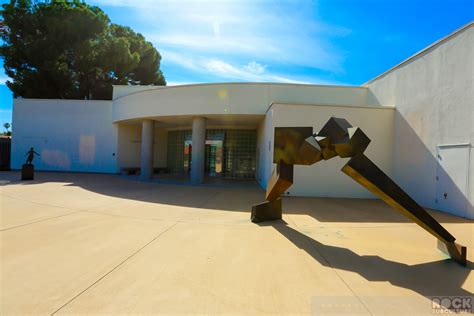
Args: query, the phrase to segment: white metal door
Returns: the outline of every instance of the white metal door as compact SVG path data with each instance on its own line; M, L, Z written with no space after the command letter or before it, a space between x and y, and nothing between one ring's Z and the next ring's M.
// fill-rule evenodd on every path
M454 145L438 145L437 156L438 161L437 174L437 180L436 201L439 209L456 215L464 217L468 216L468 207L469 203L467 199L467 195L469 183L469 166L470 144L458 144Z

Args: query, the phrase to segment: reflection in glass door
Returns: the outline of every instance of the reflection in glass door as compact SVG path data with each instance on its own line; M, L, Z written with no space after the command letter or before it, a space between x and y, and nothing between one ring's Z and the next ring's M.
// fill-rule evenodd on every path
M217 140L206 140L205 163L205 171L206 175L214 177L222 175L222 155L223 151L222 149L223 141Z
M185 174L189 175L191 170L192 158L192 143L190 140L186 140L184 143L184 154L183 165Z
M222 160L223 152L222 148L223 144L223 141L217 140L207 140L205 147L205 175L214 177L222 175ZM184 143L184 153L183 166L185 174L189 175L192 167L192 141L187 139Z

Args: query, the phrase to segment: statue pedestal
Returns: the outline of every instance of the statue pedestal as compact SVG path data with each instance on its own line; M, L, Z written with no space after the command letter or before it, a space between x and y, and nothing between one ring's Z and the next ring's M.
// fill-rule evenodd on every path
M21 180L34 180L34 165L30 164L24 164L22 165L21 176Z
M251 222L258 223L266 221L277 220L282 220L282 202L281 197L273 201L267 201L253 206L251 214Z

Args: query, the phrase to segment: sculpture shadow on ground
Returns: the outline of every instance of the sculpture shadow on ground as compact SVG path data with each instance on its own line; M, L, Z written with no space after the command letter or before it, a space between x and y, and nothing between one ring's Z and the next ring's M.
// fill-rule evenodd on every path
M360 255L348 249L324 244L308 236L289 226L282 220L258 224L262 226L271 226L295 245L310 255L322 265L331 268L357 273L368 281L381 282L385 281L395 286L411 290L429 299L442 296L467 296L472 297L474 294L462 288L473 268L474 264L468 261L467 266L462 266L449 259L412 265L391 261L378 256L370 256Z
M283 198L283 214L292 215L307 215L322 223L339 223L343 222L348 223L413 223L407 218L381 200L376 199L334 198L287 197ZM430 214L438 221L442 223L472 223L471 220L455 216L435 210L430 210Z

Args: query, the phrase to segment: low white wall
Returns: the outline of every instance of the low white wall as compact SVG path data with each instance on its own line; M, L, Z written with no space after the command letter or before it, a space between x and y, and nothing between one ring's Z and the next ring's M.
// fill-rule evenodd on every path
M140 168L141 143L141 124L136 124L132 125L126 124L117 124L118 128L118 158L117 165L119 170L122 168L131 168L129 167Z
M397 67L367 83L370 90L370 103L395 105L397 110L395 116L394 172L397 181L402 184L412 196L424 206L445 211L474 219L474 152L472 148L474 141L474 67L473 61L474 23L464 29L452 35ZM459 172L469 172L469 180L468 193L443 206L437 204L437 145L471 143L470 166L469 170L459 170Z
M260 182L264 188L275 166L273 162L273 127L294 127L312 126L315 133L321 129L326 122L333 116L347 119L354 126L360 127L372 141L364 153L385 172L389 175L392 175L393 121L394 109L389 107L379 108L335 106L305 105L291 104L273 104L267 115L272 117L271 128L271 132L266 133L265 152L266 165L271 166L271 171L265 174L265 181ZM294 173L294 183L287 192L294 196L340 197L363 198L375 198L371 193L340 171L343 166L350 158L344 159L336 157L326 161L323 160L311 166L295 166ZM270 148L267 143L271 142Z
M117 163L118 169L132 167L139 168L140 166L141 152L141 124L126 124L118 123L118 154ZM167 153L168 133L166 129L159 127L155 127L154 144L154 161L153 165L155 168L160 167L167 167Z
M114 86L117 92L113 102L113 118L114 122L140 118L181 115L227 115L231 114L264 115L271 103L277 102L309 103L363 106L367 104L368 96L366 87L353 87L310 85L251 83L227 83L223 84L206 84L151 88L144 90L139 87L122 87ZM130 91L127 96L124 91Z
M25 154L32 146L41 156L34 159L35 170L87 172L116 173L117 130L112 121L112 101L106 101L18 99L14 99L13 106L12 169L20 169L25 160Z

